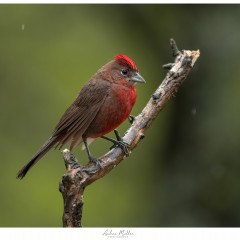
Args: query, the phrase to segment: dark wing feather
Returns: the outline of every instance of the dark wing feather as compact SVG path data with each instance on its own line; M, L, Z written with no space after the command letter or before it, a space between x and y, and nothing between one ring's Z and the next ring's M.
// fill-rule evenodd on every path
M83 87L78 96L72 105L65 112L57 125L53 134L53 136L59 136L58 140L60 148L67 142L72 141L71 149L77 145L81 140L82 136L88 127L94 119L105 100L108 95L108 91L110 86L109 82L96 77L91 80Z
M79 94L77 98L74 102L66 111L63 115L56 127L51 138L47 140L47 141L39 150L27 164L19 171L17 177L19 178L23 178L32 166L44 156L51 148L57 144L61 146L65 143L71 140L70 150L78 144L86 130L94 119L104 102L109 93L110 83L109 81L104 80L100 73L97 73L82 89Z

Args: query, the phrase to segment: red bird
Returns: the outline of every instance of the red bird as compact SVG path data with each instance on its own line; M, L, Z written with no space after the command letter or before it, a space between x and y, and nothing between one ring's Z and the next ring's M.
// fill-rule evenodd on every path
M127 145L116 135L118 140L114 140L105 136L104 135L112 131L120 125L129 115L136 101L136 83L145 83L145 80L141 76L134 61L125 55L117 55L114 60L110 61L99 70L86 84L79 93L76 99L68 109L64 113L56 127L52 135L26 165L18 172L17 177L21 179L25 176L29 169L54 146L61 148L66 143L70 143L70 151L82 142L83 142L88 154L89 160L98 164L101 166L98 159L94 158L90 153L88 146L95 138L101 137L112 142L116 145L124 149Z

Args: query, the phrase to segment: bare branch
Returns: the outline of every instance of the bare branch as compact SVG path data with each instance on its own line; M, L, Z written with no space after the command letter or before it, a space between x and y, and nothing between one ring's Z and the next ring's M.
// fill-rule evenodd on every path
M74 156L70 154L69 150L65 149L63 152L64 161L67 169L67 173L63 177L59 188L63 196L64 203L63 226L68 227L80 227L81 225L82 210L83 204L83 194L85 187L104 176L121 162L125 157L124 153L120 148L116 147L107 153L101 158L103 168L96 168L95 164L89 163L84 166L79 165ZM190 72L200 55L199 50L195 51L185 50L179 51L175 42L172 38L170 41L171 48L176 62L162 66L167 69L170 69L163 81L154 93L142 111L134 120L131 127L127 131L123 137L123 141L129 144L129 151L131 152L137 145L144 136L145 131L148 129L158 114L184 81Z

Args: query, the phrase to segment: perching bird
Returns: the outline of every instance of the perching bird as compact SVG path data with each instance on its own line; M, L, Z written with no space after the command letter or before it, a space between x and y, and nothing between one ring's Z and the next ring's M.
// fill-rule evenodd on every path
M18 172L17 177L18 178L22 179L33 165L39 160L54 146L61 148L66 143L70 143L70 151L82 142L83 142L88 154L89 160L99 164L99 161L91 155L88 146L95 138L101 137L111 141L121 147L127 146L118 139L117 141L104 136L106 134L112 131L120 125L129 115L135 103L137 94L135 87L136 83L146 83L139 73L136 64L130 58L125 55L117 55L114 60L110 61L100 69L86 84L79 93L76 99L64 113L56 127L52 135L26 165Z

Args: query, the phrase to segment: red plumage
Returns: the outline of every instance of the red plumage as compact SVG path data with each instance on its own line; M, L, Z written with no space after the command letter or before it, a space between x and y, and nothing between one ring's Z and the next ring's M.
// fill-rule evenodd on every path
M115 57L115 58L118 63L124 66L127 66L131 68L132 70L137 71L137 67L134 61L127 56L123 54L120 54Z
M86 84L81 90L73 103L64 113L56 127L52 135L33 157L19 172L17 176L19 178L23 178L31 167L54 146L61 148L65 143L70 143L70 151L80 143L83 142L87 150L89 160L97 162L98 160L92 157L88 148L88 142L97 137L108 138L103 136L118 127L129 115L136 100L136 91L135 86L137 82L141 83L145 82L138 72L136 64L130 58L125 55L117 55L114 60L111 61L102 67ZM115 140L110 141L117 142Z

